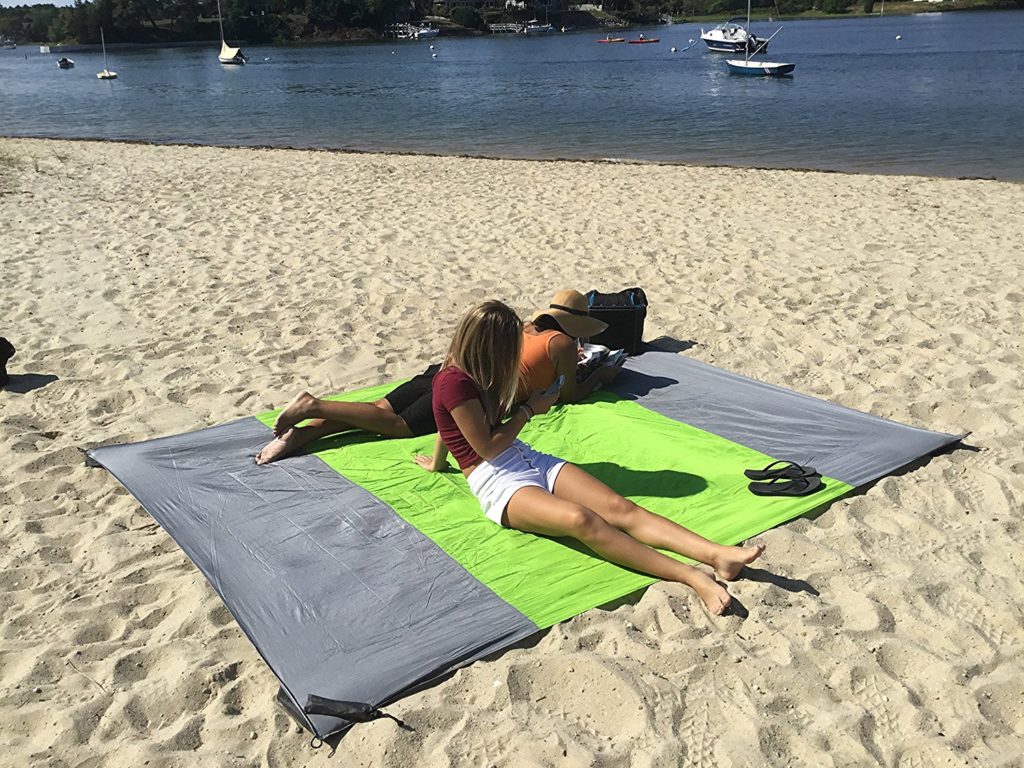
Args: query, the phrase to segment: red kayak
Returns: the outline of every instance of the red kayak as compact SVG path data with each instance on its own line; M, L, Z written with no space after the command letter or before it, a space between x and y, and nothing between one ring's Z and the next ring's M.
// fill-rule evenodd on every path
M659 43L661 39L651 39L644 38L640 39L630 40L627 42L630 44L646 44Z

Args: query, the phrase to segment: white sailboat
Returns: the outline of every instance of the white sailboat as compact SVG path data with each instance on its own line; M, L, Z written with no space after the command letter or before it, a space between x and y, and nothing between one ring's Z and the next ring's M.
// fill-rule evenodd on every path
M219 63L226 64L241 65L246 63L247 60L240 48L232 47L228 46L225 41L220 0L217 0L218 19L222 46L218 57Z
M110 71L108 66L105 45L105 39L102 27L100 28L101 36L101 44L103 52L104 62L104 69L96 75L98 79L105 80L117 79L117 72Z
M731 74L758 76L780 77L789 75L795 70L795 64L790 63L752 60L750 57L766 50L768 44L781 30L782 26L768 38L751 49L747 48L744 60L727 60L728 69ZM751 10L751 0L748 0L747 17L747 28L749 29Z

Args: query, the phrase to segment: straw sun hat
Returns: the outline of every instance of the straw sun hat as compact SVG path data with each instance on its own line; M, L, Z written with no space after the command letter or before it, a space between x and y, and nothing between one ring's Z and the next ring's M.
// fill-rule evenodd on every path
M541 315L546 315L554 319L568 335L578 338L585 338L598 334L607 328L607 323L589 316L589 303L584 295L575 290L562 290L555 294L547 308L537 310L532 318L535 322Z

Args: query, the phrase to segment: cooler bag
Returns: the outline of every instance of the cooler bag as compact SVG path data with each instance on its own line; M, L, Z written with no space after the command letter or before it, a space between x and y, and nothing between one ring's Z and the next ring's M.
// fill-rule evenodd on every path
M606 322L609 326L603 332L590 338L590 343L603 345L611 350L624 349L630 356L641 353L643 331L648 305L645 293L641 288L636 287L613 293L601 293L593 289L587 295L590 316Z

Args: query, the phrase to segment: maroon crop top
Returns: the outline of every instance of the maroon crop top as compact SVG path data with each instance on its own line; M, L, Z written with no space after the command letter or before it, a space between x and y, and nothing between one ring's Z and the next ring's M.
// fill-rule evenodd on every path
M472 378L459 368L452 366L443 369L435 375L432 385L432 407L439 435L451 454L463 470L479 463L483 460L465 438L451 414L456 407L471 400L481 400L479 388Z

